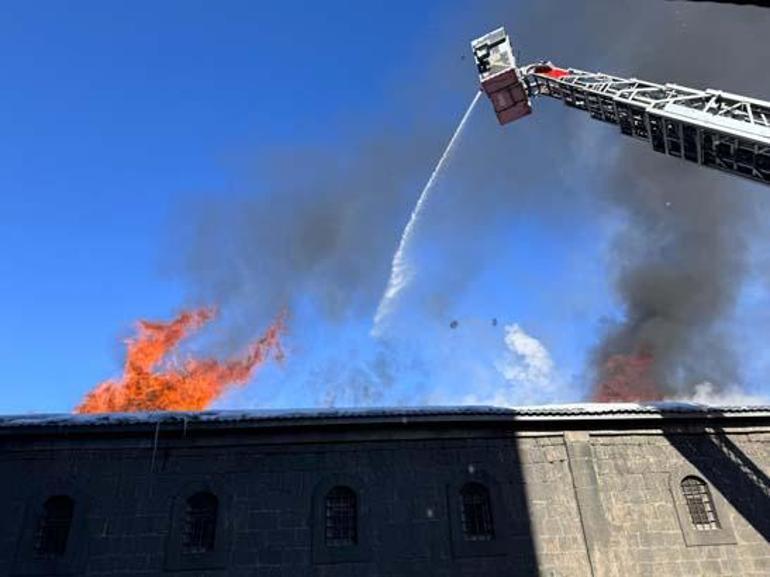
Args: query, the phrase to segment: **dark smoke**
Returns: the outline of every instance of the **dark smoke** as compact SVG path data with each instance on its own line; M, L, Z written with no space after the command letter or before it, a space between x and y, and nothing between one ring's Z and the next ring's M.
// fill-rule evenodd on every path
M614 355L653 355L652 375L666 395L690 395L694 385L707 379L721 388L741 381L742 375L733 335L726 329L748 274L752 272L750 244L763 234L758 213L767 212L767 188L653 153L650 147L621 137L615 128L596 128L590 119L566 119L580 113L564 109L554 113L565 117L567 130L542 125L541 149L551 147L566 158L576 155L603 175L595 184L593 195L600 213L615 213L622 223L611 246L609 267L623 312L621 321L610 321L593 357L598 379L601 367ZM766 72L770 49L766 36L770 28L770 12L748 7L608 0L581 2L546 0L517 12L506 2L496 2L495 17L506 23L526 61L547 57L562 65L696 87L711 88L767 99L770 94L770 76ZM548 105L538 101L535 122L542 124ZM543 158L528 169L547 170Z
M607 179L596 192L608 209L617 211L624 223L615 239L610 258L618 296L624 309L623 321L611 323L594 356L599 368L613 355L653 355L653 372L665 395L689 394L693 385L708 379L722 386L741 381L741 372L732 340L723 328L734 309L750 267L749 239L757 236L756 202L767 189L653 153L649 148L611 133L600 140L590 154L604 154L612 158L606 163ZM764 11L743 8L646 2L595 1L572 8L562 4L562 19L567 22L582 21L575 9L588 11L596 17L594 24L579 28L570 40L584 42L585 57L594 52L589 69L605 68L623 75L765 97L770 94L770 76L758 72L770 58L770 45L763 39L770 28L770 15Z
M384 113L389 119L360 117L356 122L361 131L349 134L344 143L325 148L266 151L255 160L257 178L245 177L236 194L227 199L205 197L178 215L173 246L190 247L171 266L188 281L194 302L219 302L232 326L227 336L240 341L249 337L254 327L283 307L316 307L323 312L323 320L335 324L354 318L371 319L388 277L390 261L410 212L457 122L477 89L477 75L469 53L469 40L489 25L480 21L446 34L442 50L428 49L423 60L406 69L393 88L394 110ZM444 316L484 262L484 255L496 251L495 234L510 220L506 217L520 213L526 198L533 210L540 201L525 193L533 182L557 182L551 170L542 175L522 173L518 163L557 162L556 154L526 145L539 128L530 122L520 136L501 130L486 106L478 106L468 133L438 184L438 200L429 207L430 216L416 235L432 238L444 266L430 273L433 289L419 296L419 305L429 315ZM563 204L569 204L568 191L553 185L555 199L564 194ZM467 243L467 234L476 234L475 243Z
M627 226L618 235L613 252L617 293L626 310L623 322L611 327L597 351L597 361L601 366L612 355L652 354L654 376L666 394L683 393L682 388L705 380L727 384L736 383L740 373L731 342L720 331L720 322L733 311L749 266L746 237L754 226L749 212L751 193L730 177L676 166L674 161L650 155L632 166L617 164L607 190L608 200L625 213Z
M605 190L608 202L622 210L629 225L618 236L614 252L617 293L625 307L625 321L609 330L596 355L600 365L613 354L637 354L643 348L654 356L653 375L666 395L691 394L693 385L706 380L726 387L742 380L735 343L724 331L724 324L733 312L750 267L749 240L759 232L753 208L757 197L768 192L755 185L645 151L632 151L633 143L624 143ZM752 9L694 6L680 12L666 5L651 29L656 31L653 50L640 53L632 63L638 77L753 95L770 95L770 79L766 74L752 75L753 67L770 57L770 47L760 39L770 27L770 16ZM704 46L711 46L709 57L704 59Z
M248 325L265 318L272 312L286 306L296 307L299 300L319 307L329 319L343 320L347 314L363 315L375 306L401 217L401 209L431 162L436 143L426 135L411 134L403 140L393 138L387 132L374 139L370 138L333 152L298 149L281 153L271 152L257 164L258 182L245 186L238 198L201 200L194 213L195 228L187 230L191 248L186 255L183 271L190 279L200 301L213 300L225 307L236 306L241 323Z
M190 247L178 269L191 284L194 301L220 303L238 340L251 337L254 326L288 305L300 316L304 307L318 308L333 333L335 323L371 317L386 281L392 252L419 192L476 86L475 72L468 55L468 40L505 23L526 62L546 57L561 65L766 97L770 94L768 75L770 12L752 8L635 0L540 0L528 3L495 0L473 1L445 11L445 20L394 85L390 122L360 118L361 131L330 150L295 150L261 155L258 181L241 187L238 200L206 200L182 217L177 243ZM431 269L431 284L418 303L430 314L443 317L493 253L500 253L499 234L523 214L562 228L583 217L589 205L599 218L611 212L622 220L609 257L624 320L610 324L594 355L598 366L610 355L632 353L643 347L654 352L656 376L676 392L706 378L725 384L741 379L733 349L721 326L732 311L749 267L747 241L757 233L752 205L763 191L724 175L667 158L556 103L538 102L536 114L507 130L500 130L487 106L480 106L456 157L421 234L429 237L448 266ZM352 398L382 400L382 388L393 385L387 358L377 354L377 370L363 369L325 395L334 402L338 389ZM565 174L579 175L584 181L568 182Z

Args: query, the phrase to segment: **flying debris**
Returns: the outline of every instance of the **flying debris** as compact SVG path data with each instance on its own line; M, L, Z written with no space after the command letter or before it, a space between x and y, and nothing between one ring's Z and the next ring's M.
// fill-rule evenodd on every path
M459 322L458 320L454 320L450 322L449 326L451 329L455 329L459 327ZM496 318L492 318L490 322L491 326L493 327L497 327L498 325L498 319ZM474 323L473 319L471 319L470 323ZM482 321L477 321L480 322Z

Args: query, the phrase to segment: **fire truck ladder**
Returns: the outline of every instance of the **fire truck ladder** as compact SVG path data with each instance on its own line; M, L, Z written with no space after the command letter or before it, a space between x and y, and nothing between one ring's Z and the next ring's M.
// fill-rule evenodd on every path
M588 112L592 118L617 125L623 134L649 142L655 151L770 185L770 102L763 101L715 90L699 90L671 84L660 84L573 69L563 69L544 62L516 68L508 37L503 30L498 30L474 42L473 46L482 81L482 87L492 101L502 124L529 113L532 109L528 98L509 98L524 91L528 97L547 96L563 101L565 105ZM507 86L500 87L503 76ZM508 60L513 68L505 66Z

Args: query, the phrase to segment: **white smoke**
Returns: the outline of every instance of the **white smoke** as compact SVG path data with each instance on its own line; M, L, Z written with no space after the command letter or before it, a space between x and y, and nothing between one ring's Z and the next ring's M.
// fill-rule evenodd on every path
M530 383L538 386L547 385L552 379L554 368L554 364L548 351L542 343L528 334L517 324L505 326L505 343L510 353L507 357L497 364L497 368L508 381L518 383Z
M536 338L530 335L516 323L505 326L505 352L495 363L495 369L505 380L505 385L484 395L472 394L464 398L464 404L489 404L499 406L510 406L547 403L564 400L569 394L568 388L558 374L553 360L547 348Z
M745 393L739 386L718 387L710 382L704 382L694 386L694 392L691 396L674 399L678 401L684 401L713 406L734 406L757 405L766 404L770 403L770 399L765 396L750 395Z

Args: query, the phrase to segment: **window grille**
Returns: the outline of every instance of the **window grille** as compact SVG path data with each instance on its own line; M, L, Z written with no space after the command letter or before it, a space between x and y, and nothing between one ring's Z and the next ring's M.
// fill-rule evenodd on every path
M337 486L328 492L325 499L325 540L327 546L334 547L355 545L357 541L357 501L355 492L347 487Z
M682 480L681 484L681 488L693 526L698 531L707 531L720 529L720 525L712 496L706 483L702 480L693 476L689 476Z
M58 558L64 556L72 523L74 508L74 501L68 496L52 496L44 503L43 512L39 520L36 535L34 548L36 557L46 559Z
M213 551L215 543L218 506L218 499L213 494L206 492L200 492L187 499L186 513L183 540L183 548L186 553L204 553Z
M460 490L461 504L461 516L463 532L466 540L473 541L491 541L494 537L494 531L489 494L485 487L477 483L468 483Z

